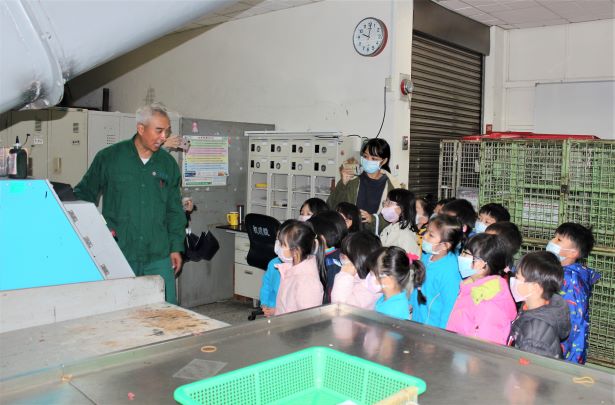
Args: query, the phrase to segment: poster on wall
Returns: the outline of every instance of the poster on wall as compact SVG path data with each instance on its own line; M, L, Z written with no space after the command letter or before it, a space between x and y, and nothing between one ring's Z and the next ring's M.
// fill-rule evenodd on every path
M227 178L229 174L228 155L228 144L229 140L228 136L189 136L185 137L190 141L190 146L187 152L184 153L182 169L183 187L189 187L216 186L225 186L227 183Z

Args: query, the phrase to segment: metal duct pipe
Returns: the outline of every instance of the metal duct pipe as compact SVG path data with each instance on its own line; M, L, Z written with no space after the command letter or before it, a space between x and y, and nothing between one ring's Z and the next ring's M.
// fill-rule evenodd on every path
M153 1L133 0L123 1L111 0L1 0L0 5L0 113L13 108L44 108L58 103L62 98L65 81L166 34L196 19L239 1L237 0L157 0Z

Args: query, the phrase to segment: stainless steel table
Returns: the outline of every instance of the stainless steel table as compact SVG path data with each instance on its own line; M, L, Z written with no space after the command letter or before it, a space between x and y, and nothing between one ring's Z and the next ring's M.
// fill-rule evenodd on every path
M427 392L420 397L421 404L449 404L453 403L476 404L526 403L545 404L614 404L614 374L525 353L512 348L502 347L458 336L448 332L405 321L397 321L373 312L340 305L330 305L268 320L264 319L139 348L88 359L45 370L36 370L23 375L6 378L0 382L0 403L51 403L144 404L173 403L172 395L175 388L192 380L173 377L181 369L195 359L226 363L221 373L312 346L326 346L371 360L423 379L427 382ZM206 353L201 350L206 345L216 346L216 352Z

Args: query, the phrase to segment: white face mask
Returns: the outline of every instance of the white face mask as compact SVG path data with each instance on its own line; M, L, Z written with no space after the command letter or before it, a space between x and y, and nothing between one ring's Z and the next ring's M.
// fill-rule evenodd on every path
M298 218L298 220L302 222L306 222L308 220L313 216L311 215L299 215Z
M391 206L389 207L384 207L381 211L382 214L385 220L390 223L395 223L399 221L399 215L396 211L395 207Z
M283 250L279 241L280 240L276 240L275 243L274 247L274 251L280 260L284 263L293 263L293 259L291 256L290 258L283 255Z
M520 302L524 301L532 295L531 293L525 296L524 296L518 291L518 287L521 282L515 277L511 277L509 281L510 285L511 292L515 302Z
M484 222L476 220L474 229L476 233L484 233L486 230L488 226Z

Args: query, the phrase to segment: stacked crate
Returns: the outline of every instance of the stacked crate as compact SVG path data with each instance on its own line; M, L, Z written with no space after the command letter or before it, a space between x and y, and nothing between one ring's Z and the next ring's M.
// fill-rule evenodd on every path
M439 176L438 189L438 200L453 197L462 197L462 194L469 192L478 194L480 170L480 144L476 137L465 137L460 140L442 140L440 143Z
M523 253L544 248L559 224L566 222L575 222L592 227L597 243L587 261L587 265L601 273L601 278L594 288L590 303L590 316L591 320L588 353L588 361L614 367L615 363L615 141L592 140L553 136L522 139L484 140L480 142L480 205L492 202L501 203L509 209L512 221L518 225L524 237Z

